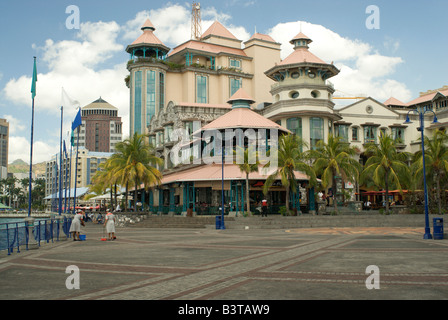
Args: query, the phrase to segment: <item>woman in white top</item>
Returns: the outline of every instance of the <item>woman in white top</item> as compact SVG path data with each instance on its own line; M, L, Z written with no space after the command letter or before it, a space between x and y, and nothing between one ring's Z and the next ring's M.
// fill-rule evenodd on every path
M69 232L73 233L73 240L76 241L80 241L80 237L79 236L81 229L81 225L83 226L85 225L83 219L83 212L79 210L72 220Z
M105 222L104 224L106 228L106 233L107 231L109 240L114 240L116 239L115 234L115 218L113 214L111 212L107 212L107 214L105 218Z

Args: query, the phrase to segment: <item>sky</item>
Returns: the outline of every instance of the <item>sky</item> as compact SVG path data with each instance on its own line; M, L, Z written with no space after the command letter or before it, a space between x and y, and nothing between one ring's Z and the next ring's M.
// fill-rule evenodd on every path
M129 2L110 0L37 0L0 1L0 118L7 119L10 124L9 163L20 158L29 164L30 154L32 102L30 94L34 55L37 62L38 78L34 112L33 149L33 164L49 160L59 151L61 131L61 110L63 139L68 140L68 134L77 109L61 96L63 89L72 100L77 100L82 108L100 97L118 108L123 121L124 139L129 135L129 90L123 81L127 74L126 64L130 55L124 49L141 34L140 27L148 17L155 27L155 35L168 47L173 48L190 39L191 1L170 1L136 0ZM444 0L410 1L396 0L317 0L313 1L293 0L268 1L264 0L223 0L219 1L196 0L201 3L202 32L217 19L243 42L256 32L268 34L281 44L281 58L285 58L294 50L289 42L300 30L313 40L309 50L328 63L333 62L342 72L330 80L335 86L335 96L369 96L382 102L393 96L405 103L418 97L420 92L448 85L446 77L448 66L446 55L448 44L446 40L446 16L448 2ZM355 102L352 100L334 100L338 104Z

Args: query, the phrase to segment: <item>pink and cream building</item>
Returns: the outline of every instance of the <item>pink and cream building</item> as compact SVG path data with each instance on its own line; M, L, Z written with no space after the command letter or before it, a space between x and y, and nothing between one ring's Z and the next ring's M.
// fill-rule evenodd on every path
M127 66L130 73L126 81L130 91L130 135L136 132L147 134L158 155L165 160L163 186L148 192L140 191L139 199L162 212L185 212L188 205L193 204L196 212L200 212L200 202L219 207L222 184L221 166L194 163L178 165L170 161L170 152L179 141L172 139L172 133L178 129L186 129L189 135L209 129L220 130L242 128L248 129L275 128L281 134L291 132L300 136L313 149L320 140L326 141L330 133L340 136L349 143L359 146L361 160L365 143L377 140L382 132L391 134L402 142L399 148L404 151L414 152L418 150L418 119L411 113L412 124L404 124L409 108L420 107L434 110L440 115L438 125L427 121L426 130L429 135L433 129L448 126L448 105L447 100L448 88L422 93L420 97L408 103L404 103L392 98L383 103L369 97L341 109L336 109L333 100L334 87L328 80L338 75L339 71L332 63L325 62L310 51L312 40L300 31L290 42L295 50L285 59L280 59L280 44L267 35L256 33L245 43L238 39L217 20L202 35L200 39L189 40L172 49L163 44L156 36L156 29L148 19L142 27L142 35L125 49L131 56ZM225 165L224 185L226 200L235 212L243 210L245 193L244 189L245 175L234 165ZM301 188L291 199L292 204L307 211L314 211L314 191L307 188L307 177L297 172ZM259 201L262 184L268 176L260 172L250 174L251 201ZM282 186L273 187L268 199L272 205L285 203Z

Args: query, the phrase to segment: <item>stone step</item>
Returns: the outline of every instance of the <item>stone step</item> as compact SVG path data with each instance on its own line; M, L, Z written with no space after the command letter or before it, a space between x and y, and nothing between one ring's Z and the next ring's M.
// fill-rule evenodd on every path
M197 216L193 217L173 216L149 216L142 220L131 225L134 227L159 228L205 228L217 225L215 216ZM229 221L234 221L234 217L229 217L224 219Z

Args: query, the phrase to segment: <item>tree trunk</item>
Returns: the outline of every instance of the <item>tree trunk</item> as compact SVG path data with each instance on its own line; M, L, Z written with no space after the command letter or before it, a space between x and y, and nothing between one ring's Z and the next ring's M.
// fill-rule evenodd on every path
M246 191L247 211L250 216L250 201L249 194L250 196L249 189L249 174L246 174Z
M336 185L335 173L336 174L333 170L333 180L332 184L333 188L333 197L334 213L337 214L338 214L337 204L336 193L337 192Z
M386 200L385 198L386 206L386 213L388 216L389 212L389 197L388 199L389 191L388 178L389 174L388 171L386 171L385 176L385 194Z
M286 204L285 202L286 207L286 211L287 215L290 215L289 204L289 194L290 192L289 187L290 186L286 187L286 202L285 200Z
M125 212L127 211L128 199L128 182L126 182L125 198L124 210Z
M436 192L438 207L438 213L439 215L442 214L441 196L440 183L440 175L438 175L436 179Z

